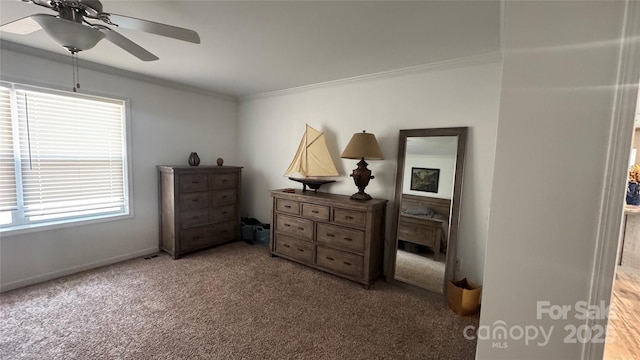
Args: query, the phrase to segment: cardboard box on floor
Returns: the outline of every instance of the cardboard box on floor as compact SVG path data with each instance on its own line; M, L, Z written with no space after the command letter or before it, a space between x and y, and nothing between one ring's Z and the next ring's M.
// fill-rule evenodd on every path
M473 315L478 311L480 298L482 287L472 282L465 278L461 280L455 281L448 280L448 294L449 306L453 311L462 316Z

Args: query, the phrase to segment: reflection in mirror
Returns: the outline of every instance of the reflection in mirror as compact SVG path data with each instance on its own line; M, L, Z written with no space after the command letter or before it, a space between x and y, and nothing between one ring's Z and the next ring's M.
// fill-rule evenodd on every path
M455 254L459 208L466 128L400 130L395 206L394 205L394 234L396 234L390 253L388 278L437 293L444 293L446 288L446 280L453 277L453 266Z

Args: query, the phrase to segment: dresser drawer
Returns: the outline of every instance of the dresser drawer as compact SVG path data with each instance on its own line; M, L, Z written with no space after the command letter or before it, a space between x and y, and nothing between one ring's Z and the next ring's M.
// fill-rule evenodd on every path
M209 209L200 209L199 210L195 210L183 212L180 214L181 224L181 228L185 229L188 228L198 226L205 225L209 223Z
M207 191L208 187L207 179L207 175L203 174L202 175L196 174L198 175L184 175L180 176L179 187L181 192L188 192Z
M309 240L313 240L313 222L309 220L302 219L284 215L279 215L279 213L276 217L276 225L275 230L281 232L293 235L304 238Z
M321 246L317 246L317 253L316 264L327 269L343 274L358 278L362 278L363 266L363 257L361 256L332 249L326 248Z
M211 189L232 188L236 188L237 176L236 174L219 174L217 175L212 175L210 178Z
M228 206L224 206L216 207L211 209L211 217L214 222L223 220L228 219L233 219L235 216L235 205L226 205Z
M180 195L180 207L182 211L186 211L191 210L207 208L209 206L208 193L206 192L196 192L194 193L185 193Z
M276 234L275 237L275 250L276 252L305 262L311 264L313 261L313 244L303 241L284 235Z
M234 204L236 202L237 194L236 189L229 189L225 190L217 190L212 192L211 195L212 201L212 205L215 206L230 204Z
M217 223L212 226L212 233L215 239L215 243L221 243L225 242L230 241L239 236L237 230L238 226L236 221L226 221L228 222Z
M180 250L182 251L200 248L210 245L212 236L210 227L199 227L197 228L189 229L181 231L181 241L179 242Z
M276 211L286 213L297 215L299 215L300 211L300 203L297 201L288 200L284 199L276 199Z
M329 207L327 206L318 205L306 203L302 203L302 216L316 220L327 221L329 220Z
M408 220L404 220L401 215L398 227L398 239L411 242L417 244L434 247L436 238L436 228L427 226Z
M333 209L334 215L333 222L346 225L361 227L365 227L366 223L366 213L363 211L351 210L347 209L335 208Z
M327 224L319 223L317 224L316 241L319 243L356 251L363 252L365 248L365 236L364 231Z

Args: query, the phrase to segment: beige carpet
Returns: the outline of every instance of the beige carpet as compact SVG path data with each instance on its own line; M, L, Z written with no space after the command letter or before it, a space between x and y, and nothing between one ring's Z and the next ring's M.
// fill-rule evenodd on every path
M398 249L396 259L395 279L438 293L443 294L444 285L445 263L436 261L417 254Z
M468 325L477 325L478 317L460 317L448 309L445 299L440 295L424 296L379 280L368 291L355 283L278 258L270 258L265 247L238 242L194 254L175 261L165 254L149 260L136 259L5 293L0 295L0 359L334 359L474 359L476 343L463 338L463 328Z

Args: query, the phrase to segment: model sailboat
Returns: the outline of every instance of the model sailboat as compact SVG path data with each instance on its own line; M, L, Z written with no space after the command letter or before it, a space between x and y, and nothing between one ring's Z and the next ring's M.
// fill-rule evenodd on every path
M307 191L306 186L316 191L324 184L336 181L328 178L339 175L329 153L325 140L324 133L314 129L306 124L306 130L303 136L295 156L284 175L290 177L288 179L303 183L303 191Z

